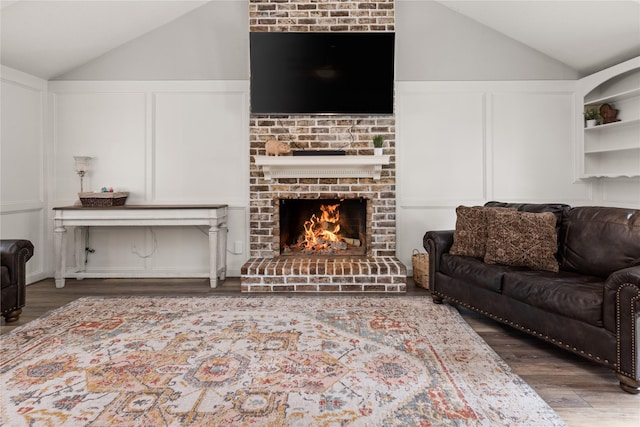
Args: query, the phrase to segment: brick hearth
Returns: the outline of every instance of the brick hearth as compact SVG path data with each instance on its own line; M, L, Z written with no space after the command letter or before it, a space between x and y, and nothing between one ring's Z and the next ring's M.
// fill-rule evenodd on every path
M273 258L251 258L242 268L241 288L243 292L406 292L406 267L395 257L290 257L282 256Z

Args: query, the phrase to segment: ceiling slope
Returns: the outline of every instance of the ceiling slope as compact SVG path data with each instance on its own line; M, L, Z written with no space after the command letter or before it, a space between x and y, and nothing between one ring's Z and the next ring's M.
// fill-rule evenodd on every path
M95 1L91 0L71 1L41 0L2 0L1 18L1 52L2 64L47 80L74 68L175 19L208 2L187 0L173 1L151 0L123 1L113 0Z
M2 64L48 80L86 63L179 17L212 0L1 0L1 59ZM571 0L500 0L439 0L441 4L569 66L583 76L640 55L640 0L600 0L593 1Z
M441 0L441 4L505 35L529 46L575 69L580 75L584 76L640 55L640 0L591 0L587 1L575 0L522 0L498 1L476 0Z

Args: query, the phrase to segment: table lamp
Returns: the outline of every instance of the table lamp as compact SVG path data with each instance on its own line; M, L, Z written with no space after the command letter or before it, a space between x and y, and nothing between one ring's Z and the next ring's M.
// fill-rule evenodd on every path
M88 156L74 156L75 164L75 169L77 173L80 177L80 192L83 193L83 178L87 173L89 169L89 164L92 158Z

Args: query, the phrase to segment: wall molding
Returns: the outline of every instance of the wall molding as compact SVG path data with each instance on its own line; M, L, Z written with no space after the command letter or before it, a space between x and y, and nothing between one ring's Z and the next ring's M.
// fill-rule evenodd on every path
M24 87L39 91L46 92L48 88L48 82L45 80L37 77L12 68L2 65L0 68L0 78L2 81L9 82L20 85Z
M397 125L398 205L403 208L420 208L455 205L463 203L481 204L488 200L504 197L501 190L494 187L497 181L496 172L504 163L504 136L514 132L512 126L520 127L520 123L510 123L496 111L496 102L503 102L512 100L526 112L528 102L538 100L548 107L558 98L562 103L559 111L568 121L562 130L567 136L566 144L559 155L568 156L571 172L575 157L574 146L577 134L572 117L576 116L575 101L576 81L528 81L488 82L470 81L466 82L396 82ZM559 190L558 197L585 203L593 198L592 184L584 181L575 181L572 174L567 180L563 169L562 182L565 189L571 186L573 194L563 194L563 190ZM466 176L455 175L455 170L434 178L429 173L434 167L449 171L448 165L453 166L453 162L473 162L474 167L465 169ZM544 134L546 123L541 123L531 134L519 135L520 140L545 147L545 141L537 141L535 133ZM468 181L476 190L466 194L448 190L445 197L433 188L452 189L464 187L464 181ZM474 147L473 152L447 147L452 137L464 138L462 147ZM429 140L440 123L449 130L442 140ZM422 174L422 182L412 167L419 160L427 174ZM531 201L541 200L548 201L549 197L533 195L524 199ZM457 117L456 102L467 99L460 107L460 113ZM437 111L439 102L445 100L441 107L447 111ZM497 138L501 138L501 147L496 146ZM472 129L471 133L463 133L462 129ZM476 164L479 158L483 165ZM427 153L433 153L434 157L430 157ZM561 173L557 169L551 173Z
M77 177L73 172L72 157L77 150L96 157L94 169L85 184L94 189L106 184L116 187L117 181L135 188L127 203L163 204L216 203L229 205L228 275L238 276L248 253L249 164L249 107L248 102L249 82L245 80L229 81L55 81L50 84L52 127L52 158L55 165L52 175L51 207L70 205L76 201ZM199 250L203 243L200 232L184 227L174 230L156 230L146 229L127 234L126 230L93 230L91 244L98 252L90 257L87 269L138 274L185 270L195 274L209 268ZM141 261L131 249L131 245L137 246L142 253L152 255ZM156 254L152 249L155 233L162 243ZM228 171L227 179L220 179L221 171ZM241 246L244 252L235 254L235 248ZM174 247L169 243L175 239L181 242ZM133 116L122 112L132 110Z

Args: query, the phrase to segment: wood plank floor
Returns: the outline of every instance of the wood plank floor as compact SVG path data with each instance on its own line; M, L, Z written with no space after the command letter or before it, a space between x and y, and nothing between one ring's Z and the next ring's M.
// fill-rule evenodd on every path
M473 328L511 367L514 371L538 392L571 427L640 427L640 395L630 395L620 390L614 372L515 330L497 323L467 310L461 309L462 316ZM19 321L10 324L0 323L0 333L5 333L65 304L83 296L145 295L149 296L240 295L239 278L229 278L216 289L210 289L207 279L88 279L80 281L68 280L64 289L56 289L52 278L27 286L27 304ZM407 295L427 295L427 291L418 287L409 278Z

